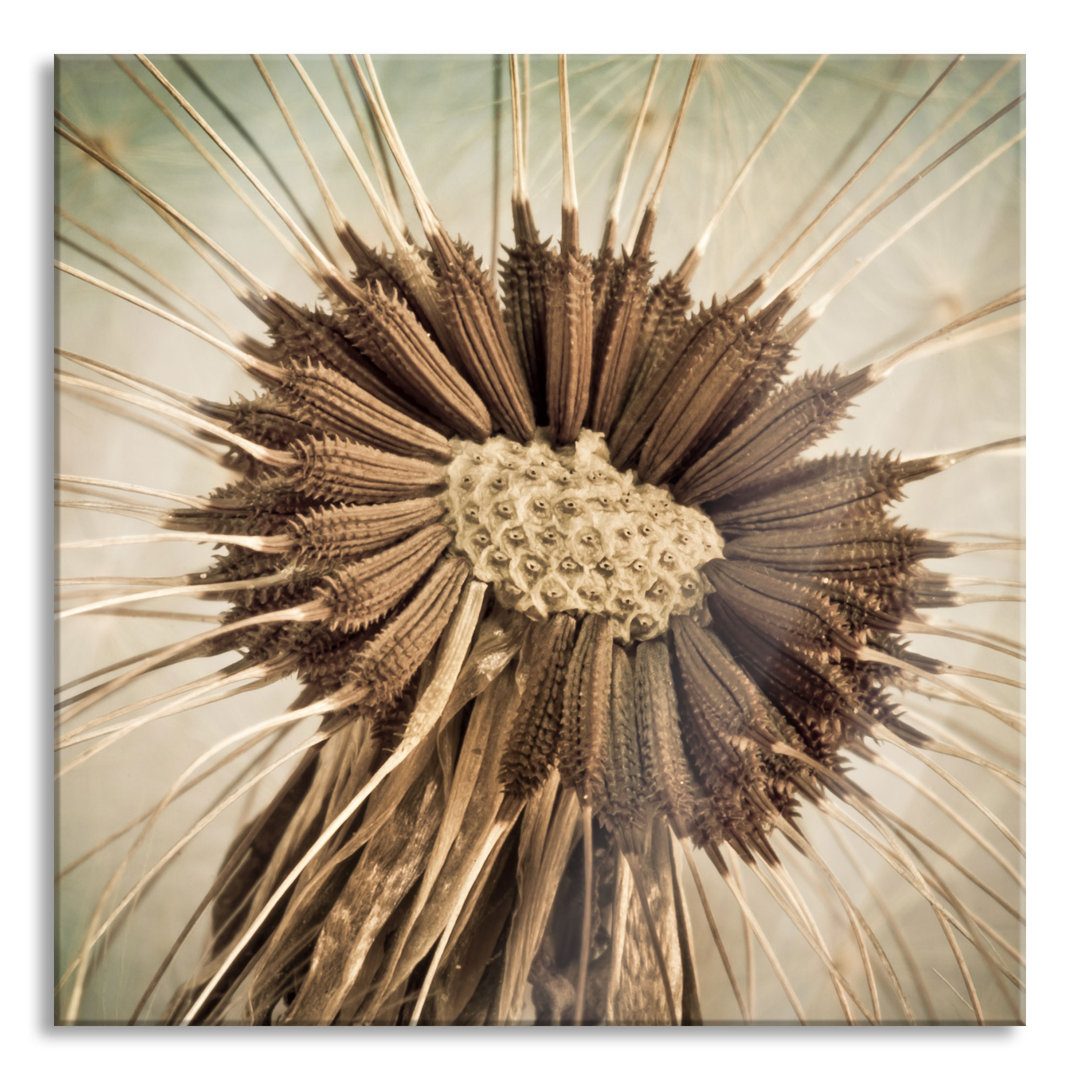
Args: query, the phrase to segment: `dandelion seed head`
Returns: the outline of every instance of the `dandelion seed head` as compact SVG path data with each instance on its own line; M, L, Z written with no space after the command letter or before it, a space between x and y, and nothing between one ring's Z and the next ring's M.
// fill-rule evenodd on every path
M283 546L274 556L219 550L213 572L226 582L272 570L292 576L290 586L225 595L226 621L302 607L307 622L245 629L195 665L206 677L271 658L288 674L285 702L328 694L327 716L287 731L291 744L325 735L314 778L300 768L283 790L303 811L261 833L255 851L282 843L257 902L305 849L304 821L327 821L398 745L441 660L445 634L466 577L491 593L437 733L438 758L419 752L310 870L314 891L270 918L275 939L255 965L249 1018L406 1020L435 944L454 927L446 958L437 952L425 1020L509 1018L531 978L538 1016L669 1019L645 920L656 919L677 993L693 979L672 837L699 844L741 879L721 918L725 934L744 938L734 988L764 966L742 904L758 915L800 985L822 975L812 929L789 897L786 921L774 911L789 868L809 895L829 887L800 869L802 835L868 914L877 902L863 887L863 863L915 879L885 842L852 857L820 823L818 803L867 815L846 775L888 807L926 801L880 765L864 735L875 724L888 731L917 680L861 657L864 645L909 655L898 624L919 607L924 574L947 549L894 522L885 496L842 489L880 466L862 445L936 451L947 426L960 446L1015 434L1016 396L999 386L988 416L973 401L976 364L1015 372L1016 335L948 355L930 378L903 367L809 458L792 454L747 480L733 462L702 464L702 457L819 364L852 372L891 342L907 342L1016 282L1015 252L980 243L971 218L951 217L949 227L917 236L844 295L794 351L774 324L761 329L762 381L683 446L679 427L647 413L645 438L582 427L564 444L542 427L532 440L465 435L459 423L483 426L494 401L406 286L399 299L483 402L479 412L457 397L426 415L422 449L383 446L373 455L356 427L356 393L324 374L333 362L241 311L235 325L289 376L240 400L218 357L190 365L190 342L168 359L153 320L104 344L102 356L136 352L128 366L201 396L240 430L295 458L296 466L263 469L227 454L236 474L224 487L210 462L169 486L232 503L259 494L246 528ZM787 226L792 175L822 194L820 151L855 130L875 93L894 108L913 102L937 60L891 71L880 59L829 63L719 230L699 278L703 307L679 313L695 327L724 307L710 292L745 286L754 261ZM487 254L491 193L475 179L490 168L492 67L467 59L388 58L377 63L406 146L434 157L418 170L445 226ZM724 57L707 63L675 159L650 280L676 266L805 64ZM573 60L571 95L584 250L592 251L649 61ZM227 200L213 200L198 221L338 334L353 332L348 303L323 295L263 243ZM900 943L920 955L898 979L917 983L923 948L949 969L943 925L976 938L965 950L1003 983L961 900L938 922L926 894L953 904L928 867L928 880L888 906L922 923ZM888 981L877 955L834 897L820 907L835 994L819 1015L866 1001L866 966ZM991 526L1016 510L1016 488L989 459L976 460L950 507L957 527ZM260 86L226 61L198 66L268 144L292 139ZM683 73L665 63L630 186L642 188L682 90ZM541 217L558 215L559 141L534 126L529 149L530 193ZM360 237L376 236L377 223L348 169L326 159L327 182ZM318 983L356 942L374 942L367 962L402 966L350 987ZM1016 195L985 182L964 203L992 231L1016 215ZM260 708L249 693L195 713L209 741ZM558 115L554 64L538 58L531 69L533 122ZM160 485L158 463L114 444L100 470ZM162 158L142 146L149 183L167 185L173 163L203 175L187 148ZM750 993L752 1015L789 1016L790 997L767 979ZM926 656L983 668L982 648L931 637ZM254 908L214 914L212 967ZM409 532L369 549L371 519L415 510ZM825 516L799 539L823 567L811 569L779 533L804 514ZM940 507L926 513L933 476L910 489L904 520L942 522ZM874 223L834 264L837 272L860 258L901 217ZM306 138L325 126L311 103L290 84L289 103ZM403 374L384 361L389 400L425 412ZM340 119L349 113L332 68L306 61ZM993 65L978 60L934 109L950 110ZM137 619L118 620L124 655L150 645ZM333 860L347 875L358 850L369 871L338 896ZM307 902L333 912L347 933L305 922ZM409 910L407 890L431 877L439 899ZM517 996L497 989L504 957L517 957ZM61 424L97 453L93 431L76 412ZM302 165L290 179L304 206L319 202ZM556 887L528 885L531 871L562 865ZM266 800L228 811L235 836ZM995 884L1002 868L979 851L969 864ZM475 894L465 890L473 859L491 842ZM626 859L648 874L644 917ZM966 1020L963 979L950 967L948 992ZM546 424L543 377L529 383L539 425ZM594 846L591 887L580 876L585 830ZM519 919L545 928L519 956ZM137 215L121 214L116 236L137 243ZM726 980L713 955L700 960L713 991ZM374 913L384 901L402 937L388 936ZM708 497L684 506L678 488L694 482ZM830 286L831 265L811 284L807 304ZM911 767L911 750L885 747L885 759ZM502 188L509 188L509 138L502 141ZM87 178L92 210L108 177ZM220 302L221 283L210 279L199 294ZM171 511L169 525L182 530L194 515ZM920 1001L919 1015L942 1016L943 1006ZM184 261L173 239L161 261ZM191 573L190 549L170 572ZM592 889L592 929L580 923ZM738 316L757 319L770 296ZM400 291L375 272L379 294ZM88 798L79 773L67 792ZM722 163L701 147L729 146ZM149 694L124 688L114 704ZM982 488L984 515L967 513ZM283 87L293 72L271 60ZM394 487L374 492L378 469ZM972 811L946 790L957 815Z

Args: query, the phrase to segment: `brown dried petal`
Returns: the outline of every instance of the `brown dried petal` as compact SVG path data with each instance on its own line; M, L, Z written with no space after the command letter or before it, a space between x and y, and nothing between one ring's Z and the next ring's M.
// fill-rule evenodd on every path
M284 1020L291 1024L333 1024L371 950L424 869L428 844L441 814L442 793L434 779L415 784L395 814L369 842L330 911L322 921L306 976Z

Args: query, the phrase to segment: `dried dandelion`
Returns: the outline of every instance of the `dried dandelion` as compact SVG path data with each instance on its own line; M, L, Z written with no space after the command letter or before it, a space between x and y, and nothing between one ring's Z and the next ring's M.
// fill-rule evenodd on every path
M955 492L1013 482L1008 453L1018 448L1020 65L1010 60L497 60L495 111L453 112L455 151L501 244L499 269L458 236L458 207L440 204L441 170L414 162L413 105L439 99L430 63L352 58L329 65L293 58L254 62L267 112L236 116L225 95L240 63L64 61L58 66L62 384L78 412L61 414L64 499L81 514L125 513L164 532L73 537L61 555L73 625L111 617L131 639L64 686L58 711L63 838L92 795L78 784L106 751L140 742L138 763L164 754L151 732L184 716L216 732L149 806L62 871L60 888L91 865L110 865L60 964L61 1017L103 1019L98 968L131 930L145 896L218 821L233 820L233 838L144 985L123 988L134 1019L184 1023L394 1024L1014 1021L1023 1015L1016 634L968 612L1016 612L1017 498L1004 486L988 525L972 517L932 530L896 517L902 496L956 475ZM215 478L173 492L86 464L84 401L175 436ZM249 388L220 400L154 363L165 332L210 346ZM510 236L484 200L469 139L495 128L494 205L509 157ZM140 320L117 351L90 349L75 297ZM173 149L226 199L222 214L190 209L169 185ZM131 111L131 146L107 136L93 116L115 78ZM947 213L962 206L988 224L985 251L955 253ZM161 538L213 546L209 562L161 571ZM878 453L836 439L860 401L878 445L921 449ZM147 221L176 235L156 265L134 251ZM473 93L491 64L448 60L445 78ZM560 226L549 240L537 205L561 188ZM253 230L291 261L283 274L244 240ZM221 614L189 637L174 630L210 600ZM925 444L929 412L948 419L948 449ZM174 262L211 270L214 287L188 288ZM987 381L993 406L968 416L965 395ZM539 146L540 110L558 119L558 138ZM940 257L952 282L917 282ZM287 687L286 705L266 707L265 687ZM808 130L820 137L805 159L791 156Z

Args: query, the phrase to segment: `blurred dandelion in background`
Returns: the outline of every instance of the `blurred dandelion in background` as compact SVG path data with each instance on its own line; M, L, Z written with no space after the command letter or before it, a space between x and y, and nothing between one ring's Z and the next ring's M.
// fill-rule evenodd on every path
M365 60L63 58L57 62L59 557L57 1016L68 1022L361 1023L1023 1022L1023 62L1005 57L635 57L381 57ZM179 542L108 542L128 530Z

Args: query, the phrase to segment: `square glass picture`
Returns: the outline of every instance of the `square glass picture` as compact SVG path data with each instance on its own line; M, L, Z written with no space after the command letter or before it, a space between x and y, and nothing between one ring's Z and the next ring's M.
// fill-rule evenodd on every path
M58 557L57 1023L555 1025L1023 1023L1024 62L1005 56L184 57L56 60Z

